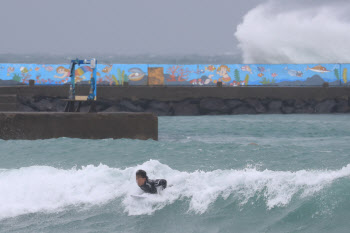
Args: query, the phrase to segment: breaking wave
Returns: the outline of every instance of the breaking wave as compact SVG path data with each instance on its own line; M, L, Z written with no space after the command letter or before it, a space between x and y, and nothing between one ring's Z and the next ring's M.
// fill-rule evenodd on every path
M230 197L237 201L238 205L244 206L251 198L263 200L267 210L280 207L287 206L294 198L303 199L312 196L331 185L335 181L342 178L348 179L350 175L350 164L338 170L313 170L283 171L261 170L248 167L241 170L223 170L184 172L172 169L156 160L151 160L140 165L123 169L117 168L112 168L102 164L98 166L89 165L79 169L75 167L68 170L60 169L48 166L34 166L17 169L0 169L0 219L8 218L30 213L47 212L57 212L62 211L66 208L75 208L83 205L91 209L95 205L105 204L113 200L118 200L124 212L129 215L138 215L151 214L178 200L189 202L188 211L197 214L202 214L210 210L211 205L218 199L226 200ZM130 195L140 193L140 189L136 185L134 175L137 169L146 169L150 178L165 178L172 186L165 189L161 195L148 195L147 199L137 200L133 199Z

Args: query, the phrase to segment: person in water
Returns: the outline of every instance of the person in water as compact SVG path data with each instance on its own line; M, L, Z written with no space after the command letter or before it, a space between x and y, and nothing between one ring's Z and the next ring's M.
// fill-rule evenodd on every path
M158 193L161 190L165 189L167 186L167 181L164 179L160 179L152 180L148 179L148 177L145 171L143 170L138 170L136 173L136 181L138 185L144 192L154 194Z

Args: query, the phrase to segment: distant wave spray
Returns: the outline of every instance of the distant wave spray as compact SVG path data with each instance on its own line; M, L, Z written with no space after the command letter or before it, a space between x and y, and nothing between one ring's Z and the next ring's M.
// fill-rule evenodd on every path
M313 1L307 0L303 1L269 0L251 10L244 16L243 21L237 28L235 35L239 42L239 46L242 50L244 63L350 63L350 58L350 22L348 14L350 11L350 2L341 0L335 1Z

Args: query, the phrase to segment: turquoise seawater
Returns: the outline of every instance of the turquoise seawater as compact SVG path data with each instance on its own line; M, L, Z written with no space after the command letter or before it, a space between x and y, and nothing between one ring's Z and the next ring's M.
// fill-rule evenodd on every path
M123 140L85 140L64 138L47 140L26 141L22 140L0 141L0 232L350 232L350 115L238 115L233 116L165 117L159 117L159 141ZM166 178L171 186L160 195L150 195L145 199L134 199L129 195L141 192L135 182L134 172L139 169L146 170L150 178Z

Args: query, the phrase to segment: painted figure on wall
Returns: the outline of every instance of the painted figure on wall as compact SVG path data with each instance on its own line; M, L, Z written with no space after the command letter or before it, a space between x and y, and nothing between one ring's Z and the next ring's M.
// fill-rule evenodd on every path
M205 71L214 72L216 69L217 68L213 65L207 65L209 66L205 67Z
M286 67L283 69L287 71L287 72L290 76L301 77L303 76L303 72L302 71L298 71L296 70L290 69L287 67Z
M130 73L129 76L128 75L130 81L139 81L144 78L145 74L140 68L134 67L135 68L131 68L127 71Z
M229 67L225 65L221 65L217 70L217 74L221 77L217 80L219 81L227 83L231 81L231 77L228 74L229 71L230 73L230 69Z
M11 73L14 72L15 68L13 67L8 67L7 72L7 76L10 76Z
M250 66L249 65L245 65L241 67L241 70L243 71L250 72L248 73L252 74L252 70Z
M62 80L58 83L67 83L69 80L70 74L70 70L62 66L58 66L56 70L56 73L60 74L62 76L56 75L54 75L54 78L57 78ZM92 72L92 70L90 67L86 66L82 66L75 70L75 83L80 82L85 79L87 79L82 75L85 74L87 72Z
M88 72L92 72L92 70L90 66L83 66L79 67L79 68L75 70L75 82L79 82L86 79L87 78L83 75ZM96 75L99 76L99 74ZM92 76L92 73L91 74Z
M100 77L97 81L97 83L102 83L104 81L108 83L110 85L114 85L112 84L118 85L119 83L117 79L114 74L110 74L111 70L112 72L113 65L106 65L108 66L104 66L106 67L102 69L102 72L106 74L105 75L104 77ZM101 73L97 72L97 76L100 76L100 74Z
M21 76L23 77L22 80L23 82L27 82L27 81L29 82L30 77L31 79L31 74L27 72L29 72L28 68L27 68L23 66L24 67L20 67Z
M56 73L57 73L61 75L62 76L54 75L54 78L64 79L70 76L70 71L69 69L62 67L64 66L59 66L58 68L57 66Z
M197 79L191 79L193 80L189 81L190 84L195 85L209 85L211 81L212 81L210 77L203 75L204 76L200 76L202 77Z
M324 67L320 65L316 65L318 66L315 66L311 68L308 67L308 65L306 70L309 70L320 73L331 72Z
M109 65L105 67L102 71L102 72L107 74L110 73L113 67L113 65Z
M57 67L56 72L57 73L61 75L62 76L54 75L54 78L57 78L62 80L57 83L67 83L69 80L70 74L70 70L62 66L58 66L60 67Z
M346 85L347 81L347 68L345 68L344 67L342 77L343 77L343 81Z

